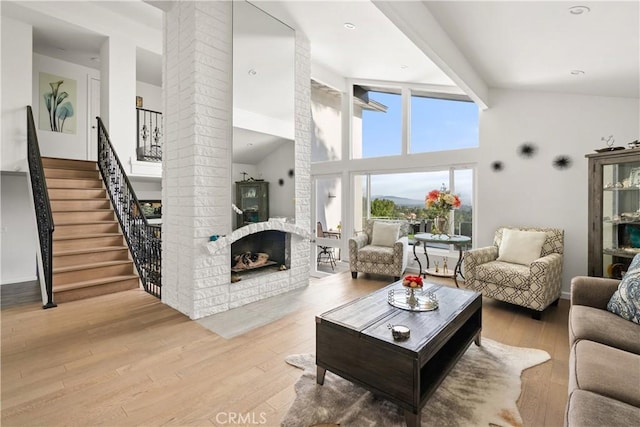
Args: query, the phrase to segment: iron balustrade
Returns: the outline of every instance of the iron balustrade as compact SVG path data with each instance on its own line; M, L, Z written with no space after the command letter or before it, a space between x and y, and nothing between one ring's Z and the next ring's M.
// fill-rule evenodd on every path
M42 306L46 309L58 306L53 301L53 271L52 264L53 234L55 227L51 210L51 204L49 198L39 147L31 106L27 106L27 156L32 193L33 198L40 245L40 251L43 267L43 271L39 275L39 279L45 282L45 286L47 295L47 303Z
M162 159L163 133L162 120L162 113L155 111L141 108L137 108L137 147L136 151L137 155L137 160L142 161L147 161L160 162Z
M161 297L161 226L149 224L121 163L110 141L108 133L98 116L98 166L134 261L145 291L159 298Z

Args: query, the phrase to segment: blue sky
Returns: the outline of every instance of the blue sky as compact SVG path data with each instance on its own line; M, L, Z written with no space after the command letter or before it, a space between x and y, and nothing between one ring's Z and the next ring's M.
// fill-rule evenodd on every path
M415 153L474 147L478 145L478 107L472 102L462 102L412 96L411 105L411 152ZM369 98L388 106L387 113L363 110L363 157L376 157L390 155L399 155L401 151L401 124L402 120L401 95L369 91Z

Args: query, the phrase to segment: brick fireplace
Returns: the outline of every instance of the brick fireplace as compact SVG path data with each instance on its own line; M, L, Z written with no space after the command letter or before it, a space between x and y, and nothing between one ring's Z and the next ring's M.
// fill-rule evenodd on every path
M164 111L166 144L163 149L162 182L163 217L162 268L163 285L162 301L193 319L197 319L308 285L310 271L311 129L310 102L310 44L302 34L295 33L294 117L295 165L295 224L279 221L260 222L232 231L232 141L233 113L232 2L176 2L165 14L163 67ZM231 283L231 244L245 236L268 230L275 230L290 234L290 264L289 269ZM225 236L214 242L208 242L211 235Z

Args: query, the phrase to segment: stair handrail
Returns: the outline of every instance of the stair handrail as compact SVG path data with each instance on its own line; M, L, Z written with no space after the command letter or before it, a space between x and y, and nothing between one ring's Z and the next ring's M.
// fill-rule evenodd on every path
M50 200L42 163L38 140L31 106L27 106L27 157L32 194L35 210L35 214L38 231L41 258L43 271L39 276L40 280L44 281L47 297L47 301L43 306L44 309L57 307L53 300L53 233L55 229Z
M108 133L100 117L96 117L98 124L98 167L110 198L145 291L159 298L161 297L161 227L148 222L129 179L112 144Z

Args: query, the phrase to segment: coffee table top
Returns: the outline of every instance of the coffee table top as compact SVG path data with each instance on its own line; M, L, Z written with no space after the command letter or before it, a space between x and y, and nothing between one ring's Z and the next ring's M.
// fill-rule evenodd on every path
M392 289L405 290L400 280L368 295L362 297L326 312L317 317L317 322L329 322L338 327L345 328L361 335L359 338L377 340L387 345L395 346L399 351L415 353L421 352L428 342L435 340L463 314L467 315L481 305L481 294L471 290L454 288L428 283L424 284L423 291L434 291L439 301L439 308L433 311L421 312L409 311L394 307L387 302L388 291ZM405 325L411 329L410 338L405 341L394 341L388 324L395 325Z

